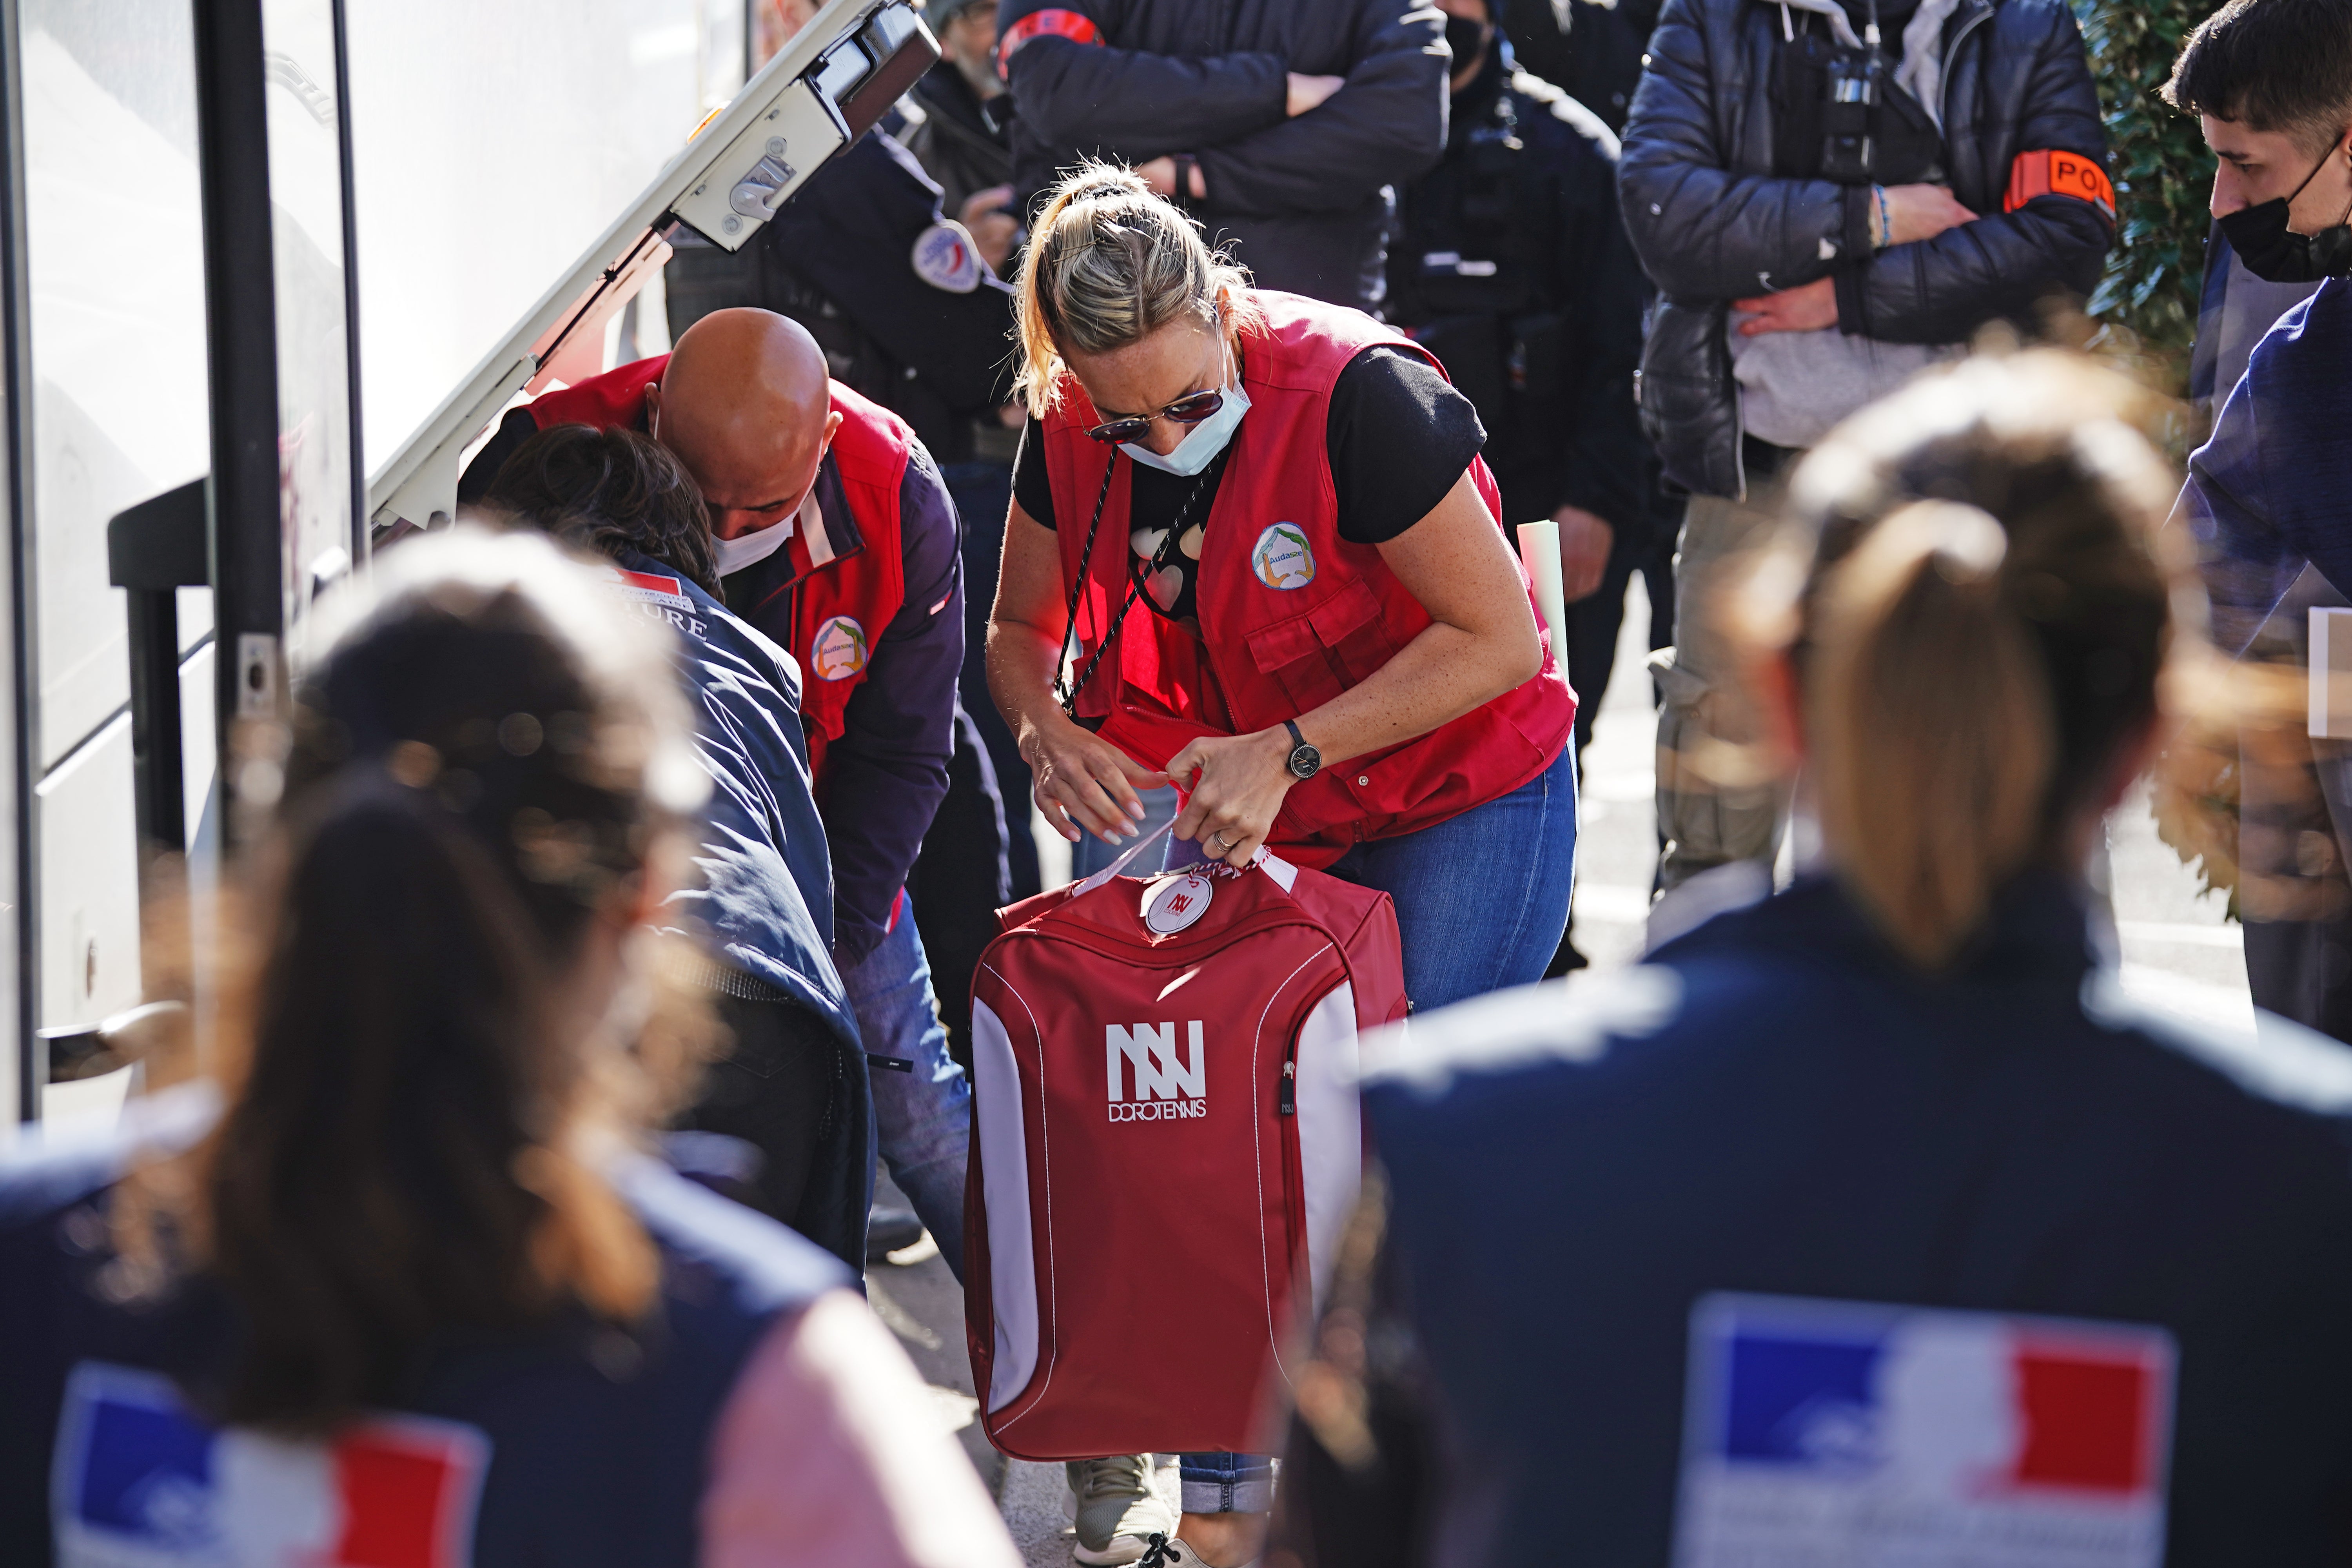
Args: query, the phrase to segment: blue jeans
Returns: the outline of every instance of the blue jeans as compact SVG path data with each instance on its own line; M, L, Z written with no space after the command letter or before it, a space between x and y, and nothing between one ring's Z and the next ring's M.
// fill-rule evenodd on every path
M1328 875L1391 894L1399 921L1406 993L1416 1012L1540 980L1566 929L1572 887L1577 820L1576 768L1571 747L1519 789L1427 828L1391 838L1360 842L1327 868ZM1171 840L1164 861L1172 869L1204 858L1195 844ZM1117 854L1101 846L1100 865Z
M963 1224L971 1093L964 1070L950 1057L909 899L901 910L896 925L866 957L842 974L867 1055L879 1152L960 1282L962 1278ZM893 1061L911 1064L911 1071L889 1065Z
M1568 747L1546 771L1518 789L1432 826L1393 838L1360 842L1327 869L1330 875L1391 894L1399 921L1407 994L1416 1013L1541 979L1566 928L1573 881L1577 806L1574 750Z
M1276 1463L1267 1457L1228 1452L1210 1452L1180 1455L1180 1507L1188 1515L1234 1512L1265 1513L1272 1510Z
M1359 843L1327 869L1330 875L1391 894L1399 922L1407 994L1415 1011L1425 1011L1493 991L1540 981L1566 929L1572 887L1577 812L1574 747L1570 746L1543 773L1518 789L1433 826L1392 838ZM1273 1465L1265 1457L1222 1453L1180 1455L1183 1508L1187 1512L1265 1511L1272 1507ZM1201 857L1192 844L1171 843L1168 865L1189 865Z

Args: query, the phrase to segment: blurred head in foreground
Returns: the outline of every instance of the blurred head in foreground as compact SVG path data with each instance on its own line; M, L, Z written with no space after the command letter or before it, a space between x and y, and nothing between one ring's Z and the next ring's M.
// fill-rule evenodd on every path
M1846 422L1807 458L1791 480L1785 528L1734 595L1730 621L1749 654L1762 709L1811 784L1829 865L1905 956L1930 970L1948 964L1982 924L1997 890L2031 867L2079 874L2099 821L2154 755L2166 703L2165 678L2184 628L2200 625L2197 599L2158 534L2175 479L2139 430L2147 395L2085 361L2046 351L1978 358L1921 381Z
M279 819L257 863L250 992L241 1026L223 1029L226 1117L177 1183L156 1183L173 1223L153 1229L220 1282L245 1331L215 1413L226 1419L313 1430L393 1395L420 1347L453 1331L509 1331L573 1310L625 1321L652 1302L657 1256L637 1222L597 1173L599 1158L660 1107L645 913L667 890L675 823L696 807L703 783L670 664L647 625L617 610L597 580L543 537L460 529L386 552L299 690Z

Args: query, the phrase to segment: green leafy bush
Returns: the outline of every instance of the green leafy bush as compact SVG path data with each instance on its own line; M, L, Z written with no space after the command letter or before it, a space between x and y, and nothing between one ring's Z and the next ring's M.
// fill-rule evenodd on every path
M2072 0L2087 41L2107 132L2119 210L2118 241L2087 310L2101 330L2093 346L2121 358L2138 361L2142 374L2171 392L2184 390L2200 295L2213 160L2203 142L2196 119L2172 110L2158 94L2187 35L2218 6L2218 0Z

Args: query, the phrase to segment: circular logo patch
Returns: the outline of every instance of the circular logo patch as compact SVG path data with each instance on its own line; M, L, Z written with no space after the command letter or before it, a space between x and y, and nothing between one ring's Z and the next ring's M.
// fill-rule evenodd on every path
M1268 587L1278 590L1294 590L1310 584L1316 576L1316 563L1307 537L1301 528L1290 522L1278 522L1263 531L1252 552L1252 563L1257 576Z
M858 622L850 616L834 616L820 624L811 642L810 667L818 679L835 681L862 674L868 661L869 652L866 636Z
M942 220L923 229L915 240L910 256L912 268L920 279L938 289L961 294L972 292L979 285L984 269L974 243L961 224L951 220Z
M1187 929L1204 914L1213 898L1214 887L1210 879L1195 871L1168 882L1150 898L1143 914L1146 926L1156 934L1171 934Z

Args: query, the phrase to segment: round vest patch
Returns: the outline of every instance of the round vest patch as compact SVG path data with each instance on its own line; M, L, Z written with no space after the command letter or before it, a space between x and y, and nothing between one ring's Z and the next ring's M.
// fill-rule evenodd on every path
M1168 882L1150 897L1144 911L1145 925L1155 934L1172 934L1187 929L1205 913L1214 895L1214 886L1209 878L1195 871Z
M860 675L866 667L869 656L868 641L863 628L856 619L845 616L828 618L818 626L811 643L809 663L811 670L821 679L838 680Z
M944 219L923 229L914 242L909 258L914 271L922 281L940 290L961 294L972 292L979 285L984 269L973 240L959 222Z
M1252 552L1252 563L1256 575L1268 588L1287 591L1307 586L1315 578L1317 567L1307 538L1297 524L1279 521L1262 531Z

